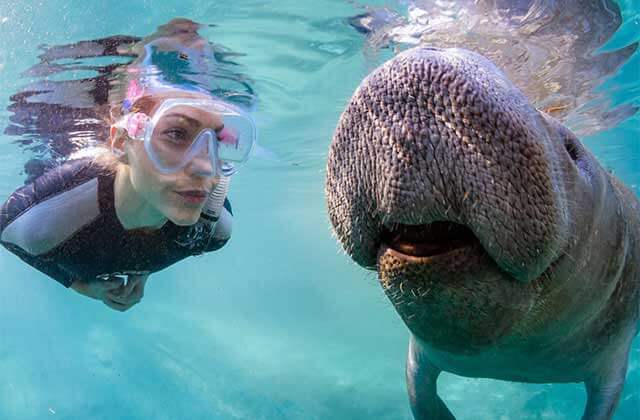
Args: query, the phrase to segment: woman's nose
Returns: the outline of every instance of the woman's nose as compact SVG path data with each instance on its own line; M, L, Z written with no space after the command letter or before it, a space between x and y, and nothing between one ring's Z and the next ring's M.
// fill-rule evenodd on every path
M218 158L215 149L216 146L213 134L209 137L206 142L202 141L195 147L198 147L197 153L193 158L189 165L189 173L202 177L210 177L218 174L219 162L213 160Z
M202 177L211 177L216 175L216 169L212 161L212 154L205 149L202 150L195 156L189 166L190 172L191 174Z
M217 166L214 161L216 155L212 141L208 141L204 144L201 144L200 150L198 152L193 158L190 166L192 174L204 177L208 177L216 175L217 171Z

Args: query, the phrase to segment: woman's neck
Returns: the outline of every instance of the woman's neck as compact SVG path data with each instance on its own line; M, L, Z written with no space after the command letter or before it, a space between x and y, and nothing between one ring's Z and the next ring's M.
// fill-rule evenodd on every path
M129 167L123 164L118 166L116 173L114 184L114 204L116 215L122 226L127 230L143 228L152 229L159 229L166 223L167 218L154 207L137 192L131 182Z

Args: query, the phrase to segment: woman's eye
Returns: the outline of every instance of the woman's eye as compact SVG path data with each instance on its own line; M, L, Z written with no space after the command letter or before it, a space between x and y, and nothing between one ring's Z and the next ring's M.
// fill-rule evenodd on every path
M164 131L164 134L167 139L174 142L183 142L187 140L187 133L185 130L177 128L173 128Z

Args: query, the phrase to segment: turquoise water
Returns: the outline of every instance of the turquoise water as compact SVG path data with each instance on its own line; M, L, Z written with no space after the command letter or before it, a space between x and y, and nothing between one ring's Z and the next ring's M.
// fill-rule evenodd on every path
M254 161L233 179L231 195L235 216L233 239L220 252L182 262L151 277L142 303L127 313L118 313L65 289L24 264L3 249L0 253L0 419L411 419L404 385L404 363L408 334L377 283L376 277L351 263L332 238L323 199L325 159L335 123L351 93L374 64L362 54L363 38L342 23L343 18L363 11L347 1L320 0L315 2L248 0L210 3L193 1L105 1L89 6L84 0L0 3L0 126L6 126L8 97L25 83L17 75L35 62L39 44L58 44L119 34L145 35L176 15L219 25L201 34L247 56L239 58L259 97L256 115L262 143L280 157L279 161ZM535 385L463 378L445 374L440 379L440 392L459 419L578 419L586 402L582 385ZM637 115L613 130L584 139L593 152L637 193L640 187L640 133ZM22 182L21 167L28 158L6 135L0 143L0 196L6 197ZM636 419L640 410L640 341L636 339L626 385L615 419ZM640 57L637 53L607 86L617 104L640 100ZM622 2L625 24L607 47L619 47L640 39L640 5L634 0ZM376 60L380 62L390 54L384 51Z

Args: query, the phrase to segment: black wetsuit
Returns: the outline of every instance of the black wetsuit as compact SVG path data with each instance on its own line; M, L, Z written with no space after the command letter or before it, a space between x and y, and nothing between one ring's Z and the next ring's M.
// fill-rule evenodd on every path
M115 173L105 169L87 158L67 163L51 170L31 183L19 189L10 196L0 210L0 242L8 249L29 264L67 287L75 280L88 281L118 275L153 273L187 257L219 249L228 241L231 231L232 214L230 204L227 200L213 236L209 224L198 224L186 227L177 226L169 221L159 230L140 229L125 230L116 216L114 205L114 185Z

